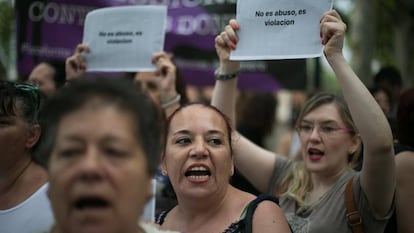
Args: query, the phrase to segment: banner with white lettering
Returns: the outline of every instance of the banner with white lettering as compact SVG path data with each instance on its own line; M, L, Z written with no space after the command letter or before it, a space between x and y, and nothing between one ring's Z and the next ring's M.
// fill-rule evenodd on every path
M214 46L214 38L221 31L231 18L236 18L236 0L87 0L16 0L15 4L17 28L17 54L18 72L21 77L27 76L37 63L47 60L59 60L63 61L72 54L77 44L81 43L83 35L83 27L86 14L94 9L112 6L141 5L167 5L167 20L164 50L173 54L181 75L189 85L206 86L214 84L213 72L218 65L217 57ZM304 89L306 85L306 64L304 59L285 61L256 61L242 62L242 71L239 82L239 88L246 89L268 91L272 91L282 88Z

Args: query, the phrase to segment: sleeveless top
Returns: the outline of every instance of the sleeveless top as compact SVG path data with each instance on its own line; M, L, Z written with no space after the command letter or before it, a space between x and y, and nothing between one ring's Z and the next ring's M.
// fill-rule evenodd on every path
M252 226L252 222L254 211L258 204L263 201L267 200L272 201L278 205L278 201L274 196L270 195L261 194L249 203L244 209L241 215L240 219L230 224L222 233L238 233L251 232L251 229L248 229ZM155 222L161 226L164 222L165 218L170 210L165 210L160 213L156 218Z
M0 210L0 233L26 233L47 232L53 224L54 220L52 211L49 200L47 196L48 183L44 183L38 190L25 200L21 203L9 209L4 210Z

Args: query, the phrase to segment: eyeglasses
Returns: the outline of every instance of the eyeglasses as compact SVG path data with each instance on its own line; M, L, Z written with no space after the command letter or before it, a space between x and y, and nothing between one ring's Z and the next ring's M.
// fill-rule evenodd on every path
M13 82L13 81L0 80L0 92L1 96L11 97L11 99L18 98L23 98L25 103L23 104L30 104L34 109L34 114L33 119L26 119L32 121L36 121L38 115L40 110L40 106L41 98L39 87L26 83ZM28 101L28 103L25 102Z
M29 93L33 95L36 102L36 112L38 112L40 108L40 91L38 86L36 86L26 83L14 83L14 87L19 90L22 91Z
M328 125L324 125L316 127L314 126L316 125L308 124L301 124L296 127L296 129L300 136L307 136L311 135L315 127L320 137L329 137L339 132L354 132L356 131L350 128L333 126Z

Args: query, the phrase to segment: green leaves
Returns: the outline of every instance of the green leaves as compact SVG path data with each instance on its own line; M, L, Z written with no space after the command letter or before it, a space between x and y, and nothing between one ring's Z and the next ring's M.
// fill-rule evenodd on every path
M10 61L10 41L12 36L13 30L14 13L12 5L8 2L2 1L0 3L0 64L4 69L0 69L1 70L3 70L7 68ZM0 76L2 76L1 73Z

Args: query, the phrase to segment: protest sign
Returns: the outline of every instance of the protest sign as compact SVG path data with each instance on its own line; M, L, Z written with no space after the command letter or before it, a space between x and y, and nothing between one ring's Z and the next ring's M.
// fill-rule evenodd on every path
M22 79L29 74L35 65L42 61L49 60L59 60L63 61L73 53L77 44L82 43L84 22L87 13L95 9L114 6L163 5L168 7L167 14L166 34L164 46L164 50L172 54L182 76L188 85L201 86L209 86L214 85L214 71L218 65L218 61L214 45L214 38L221 31L231 18L236 18L236 0L202 0L198 1L188 0L94 0L36 0L32 1L22 0L15 0L15 9L17 36L17 62L18 74ZM304 59L293 59L288 61L278 60L259 60L243 62L239 82L239 88L246 90L275 91L280 88L299 89L306 89L306 63Z
M231 53L230 59L235 60L258 60L281 59L306 58L318 57L322 55L322 49L319 24L320 19L325 12L332 8L333 4L333 0L263 0L259 1L253 0L238 0L237 5L237 20L241 30L237 31L239 39L236 50Z
M167 10L166 6L150 6L124 6L103 8L92 11L87 14L85 21L83 37L83 43L89 46L91 52L83 54L88 65L87 71L119 71L123 72L146 71L151 71L155 70L155 65L150 61L153 53L163 51L164 44Z

